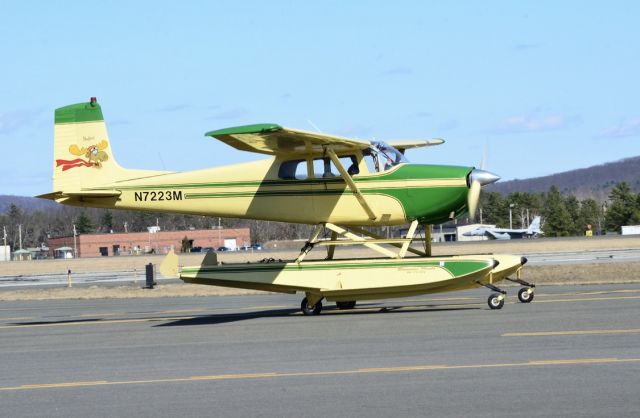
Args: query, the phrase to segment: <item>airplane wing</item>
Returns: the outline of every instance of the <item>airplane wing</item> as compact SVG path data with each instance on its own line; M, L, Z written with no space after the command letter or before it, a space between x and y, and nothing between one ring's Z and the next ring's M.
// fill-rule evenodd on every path
M323 154L325 148L329 146L339 153L346 151L368 148L371 144L367 141L347 138L319 133L287 128L274 124L257 124L229 128L207 132L205 135L215 138L235 148L240 150L271 155L285 155L290 156L316 154Z
M439 145L445 142L443 139L437 138L432 139L424 140L405 140L385 141L390 145L397 149L404 154L405 150L407 149L432 146Z
M485 231L485 235L489 237L491 239L499 239L499 235L495 234L492 230L488 229L486 230Z

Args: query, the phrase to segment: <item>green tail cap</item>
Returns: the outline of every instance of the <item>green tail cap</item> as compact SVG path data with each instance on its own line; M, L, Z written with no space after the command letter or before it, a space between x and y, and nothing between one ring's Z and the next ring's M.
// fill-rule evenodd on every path
M56 109L55 112L55 123L57 124L102 121L104 121L101 108L94 96L89 102L74 104Z

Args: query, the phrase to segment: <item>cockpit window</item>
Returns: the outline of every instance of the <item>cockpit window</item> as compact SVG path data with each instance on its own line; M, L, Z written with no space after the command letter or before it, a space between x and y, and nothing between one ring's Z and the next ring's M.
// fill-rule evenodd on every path
M371 172L380 172L385 171L401 163L407 163L408 161L402 153L392 146L382 141L371 141L371 147L363 152L368 165Z

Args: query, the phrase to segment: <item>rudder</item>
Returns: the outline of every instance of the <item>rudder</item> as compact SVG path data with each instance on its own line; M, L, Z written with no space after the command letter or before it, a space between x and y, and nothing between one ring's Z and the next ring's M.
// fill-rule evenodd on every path
M112 182L121 177L126 171L116 161L113 156L101 108L97 102L96 98L91 98L90 102L80 103L59 108L55 110L54 145L53 190L57 192L78 191L84 187L90 187Z

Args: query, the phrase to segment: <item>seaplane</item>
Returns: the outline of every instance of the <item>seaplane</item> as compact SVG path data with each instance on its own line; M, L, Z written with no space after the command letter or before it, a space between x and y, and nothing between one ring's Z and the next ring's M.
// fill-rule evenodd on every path
M520 278L526 257L495 254L455 256L433 256L431 249L431 226L467 215L474 218L482 187L500 179L497 175L476 167L420 164L410 163L405 156L406 150L443 144L443 139L371 141L287 128L274 123L248 125L210 131L204 134L237 149L266 155L264 160L184 172L125 169L114 158L101 107L94 97L89 101L55 109L53 176L53 191L38 197L74 206L164 212L299 223L315 226L296 259L272 260L242 264L219 263L213 253L196 266L181 266L177 255L169 253L160 267L161 275L178 277L188 283L303 294L301 310L304 315L318 315L322 310L322 301L335 302L338 309L352 309L360 301L402 297L483 287L492 290L487 302L490 309L502 309L507 293L495 284L507 279L520 284L518 299L526 304L533 299L535 286ZM377 258L335 258L336 247L359 244L376 252ZM371 227L408 225L406 235L400 238L386 238L370 231ZM326 258L317 260L305 259L308 253L318 247L326 247Z

